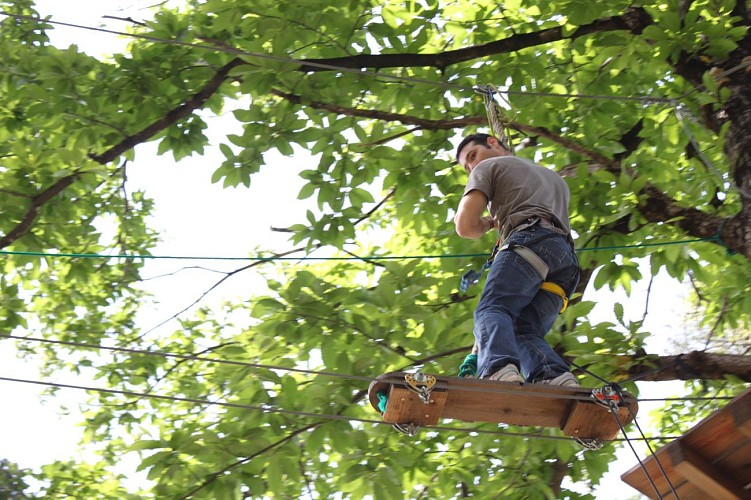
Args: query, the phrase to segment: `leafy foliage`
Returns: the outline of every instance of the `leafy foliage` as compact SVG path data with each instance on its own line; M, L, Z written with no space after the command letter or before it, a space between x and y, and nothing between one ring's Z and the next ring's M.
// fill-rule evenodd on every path
M228 1L186 1L181 8L161 7L131 29L136 38L126 52L103 61L47 42L52 23L35 21L32 1L0 2L9 13L0 26L0 204L0 248L16 252L2 257L0 323L6 333L36 332L49 340L126 347L129 351L93 351L69 344L42 344L25 353L44 360L46 375L65 369L91 374L111 392L97 392L86 415L86 440L103 457L100 464L51 463L41 474L50 493L127 499L127 487L106 469L124 454L138 454L154 496L179 498L308 497L439 498L498 495L519 498L588 498L565 487L562 478L596 486L615 454L612 443L596 454L584 452L552 430L500 428L478 423L475 432L423 432L410 442L373 420L362 379L393 370L421 367L435 373L454 373L471 341L473 296L457 293L458 275L483 259L358 260L329 262L294 271L267 265L268 293L182 318L172 336L141 331L133 318L148 299L140 286L142 261L121 256L148 254L159 236L148 226L153 204L144 193L128 191L127 167L140 143L158 140L158 152L179 159L205 152L209 116L229 111L242 129L218 146L225 159L211 178L225 187L250 187L270 151L289 156L308 150L318 164L294 166L305 181L298 198L312 201L307 218L289 228L293 244L359 256L481 254L490 243L459 240L451 222L465 179L452 162L452 147L461 133L485 127L485 110L473 86L488 83L505 86L509 102L508 118L517 154L553 167L570 183L572 218L586 287L630 290L643 277L638 259L647 259L652 277L663 269L679 280L690 276L714 337L732 342L748 324L751 235L749 228L751 177L750 125L748 14L731 1L651 1L638 8L624 1L594 3L586 0L411 2ZM626 381L652 359L643 351L648 332L625 320L618 305L610 322L592 324L587 317L594 304L584 294L562 317L549 337L565 355L605 379ZM697 368L698 389L737 392L742 380ZM663 422L665 430L683 428L710 409L686 405ZM119 255L103 261L79 255L88 253Z
M28 474L28 471L19 470L16 464L11 463L3 458L0 462L0 497L7 499L14 499L27 498L24 492L28 486L23 477Z

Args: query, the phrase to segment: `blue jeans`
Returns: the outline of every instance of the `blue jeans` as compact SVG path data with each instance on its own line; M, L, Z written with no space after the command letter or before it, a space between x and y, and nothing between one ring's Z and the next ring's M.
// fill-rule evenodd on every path
M554 351L544 338L552 326L562 306L562 298L550 292L539 289L543 280L538 272L521 255L509 249L498 253L492 263L483 292L474 315L475 323L474 333L478 348L478 376L483 379L508 364L514 364L525 374L527 382L535 382L554 378L570 370L568 366ZM579 264L573 249L564 236L552 236L531 245L525 243L555 232L537 224L528 228L512 233L505 243L513 242L531 248L549 267L549 272L546 280L560 285L570 297L579 282Z

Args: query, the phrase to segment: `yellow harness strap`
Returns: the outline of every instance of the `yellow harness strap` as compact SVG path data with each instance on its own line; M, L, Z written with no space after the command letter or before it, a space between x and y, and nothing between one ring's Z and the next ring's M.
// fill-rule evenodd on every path
M552 282L546 281L541 284L541 289L552 293L561 297L563 301L563 305L559 312L562 313L566 310L569 300L561 286Z

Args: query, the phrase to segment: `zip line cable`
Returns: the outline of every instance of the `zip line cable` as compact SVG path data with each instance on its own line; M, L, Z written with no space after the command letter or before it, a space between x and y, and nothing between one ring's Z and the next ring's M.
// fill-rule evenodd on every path
M0 334L0 338L31 341L52 344L101 350L113 352L120 352L156 356L160 357L199 361L281 371L300 373L311 375L325 376L362 381L370 383L377 379L372 377L302 369L271 365L260 364L240 361L235 361L192 355L183 355L161 352L118 347L113 347L69 341L56 340L32 337L25 337L8 334ZM467 387L463 389L471 392L503 394L518 394L522 393L531 397L590 401L590 397L582 395L565 395L541 393L527 391L509 390L502 387L492 387ZM448 387L440 381L435 387L440 389Z
M331 372L304 369L263 364L196 355L170 353L162 351L154 351L130 348L106 346L70 341L66 341L33 337L18 336L10 334L0 334L0 338L5 338L17 340L75 347L105 351L161 357L166 359L171 358L186 361L197 361L262 369L275 370L310 375L323 376L368 382L374 381L373 377L335 373Z
M374 377L315 370L280 366L196 355L170 353L162 351L154 351L130 348L107 346L71 341L67 341L27 336L19 336L11 334L0 334L0 338L4 338L22 341L58 345L113 352L161 357L167 359L189 360L203 362L246 367L337 378L371 383L376 380ZM686 401L699 401L732 400L732 396L717 396L711 397L668 398L636 399L637 402ZM496 393L508 393L519 394L519 391L507 391L500 388L465 387L462 389L473 392ZM588 396L565 395L550 395L526 392L526 395L534 397L548 397L562 399L590 400ZM436 387L441 387L440 382Z
M346 261L379 260L451 259L460 258L488 257L486 253L450 254L426 255L422 254L410 255L386 255L334 257L297 256L299 257L277 256L262 257L258 256L239 257L225 256L158 255L144 254L109 254L62 252L28 251L0 250L0 255L37 257L98 259L159 260L187 260L210 261L258 261L263 262L286 261ZM622 250L677 245L701 242L715 242L715 237L682 240L597 247L589 247L577 248L575 252Z
M213 401L204 399L162 395L123 390L102 388L72 384L24 379L0 376L0 381L22 383L64 389L69 389L89 391L101 393L174 402L183 402L209 406L216 406L268 413L284 414L298 416L381 425L393 425L382 420L377 420L346 416L284 409L270 406L251 405L224 401ZM430 431L442 431L472 433L496 435L525 438L535 438L571 441L570 437L538 434L488 430L476 428L441 426L431 426ZM657 441L674 440L681 436L669 436L665 437L645 437L644 440ZM624 441L620 437L610 441Z
M230 47L201 44L134 33L123 32L109 29L53 20L34 16L15 14L0 10L0 14L11 18L98 32L144 40L149 42L166 44L199 49L279 62L369 76L380 79L387 79L407 83L415 83L474 92L475 88L418 78L393 75L323 63L263 53L247 51ZM647 105L664 104L677 105L677 101L669 98L642 96L628 96L541 92L529 91L514 91L506 90L501 92L508 95L522 95L543 97L634 101L638 101Z

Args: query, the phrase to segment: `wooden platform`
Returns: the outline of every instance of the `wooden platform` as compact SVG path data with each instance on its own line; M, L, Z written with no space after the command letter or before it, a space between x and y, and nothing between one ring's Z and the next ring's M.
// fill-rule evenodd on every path
M467 378L447 377L436 376L437 382L430 394L430 404L423 403L417 394L408 388L402 372L382 375L369 386L369 398L373 407L378 410L378 391L388 395L388 403L383 417L386 422L397 424L414 424L420 426L435 426L442 420L457 420L469 422L493 422L513 425L553 427L561 429L565 435L582 439L610 440L620 435L620 429L614 417L606 407L591 400L592 389L532 384L519 384ZM625 405L618 410L618 417L624 426L632 421L638 410L637 400L627 392L624 396Z
M731 499L751 499L751 448L751 389L748 389L723 408L703 420L680 438L658 449L655 453L680 500ZM650 498L659 498L641 466L637 464L621 476L622 480ZM648 472L664 499L676 499L654 457L650 456L643 461Z

